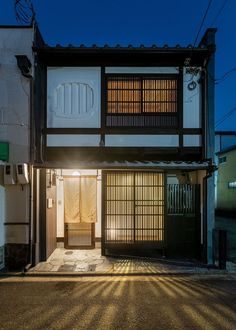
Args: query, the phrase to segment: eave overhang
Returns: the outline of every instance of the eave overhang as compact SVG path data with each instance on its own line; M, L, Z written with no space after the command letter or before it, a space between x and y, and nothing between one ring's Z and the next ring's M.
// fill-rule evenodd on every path
M179 170L187 171L200 170L208 170L213 166L210 160L206 160L204 161L111 161L113 162L105 161L92 161L88 162L84 161L80 161L75 165L75 164L70 168L89 169L115 170L158 170L162 171ZM62 164L58 164L54 163L54 168L61 168ZM44 163L43 167L52 167L48 164Z
M83 47L85 46L77 47L63 47L59 46L53 47L45 46L40 48L36 47L33 48L39 60L47 66L74 66L78 65L97 66L138 66L142 65L149 66L183 66L187 58L191 57L191 66L203 66L214 51L213 47L200 47L196 48L190 47L129 47Z

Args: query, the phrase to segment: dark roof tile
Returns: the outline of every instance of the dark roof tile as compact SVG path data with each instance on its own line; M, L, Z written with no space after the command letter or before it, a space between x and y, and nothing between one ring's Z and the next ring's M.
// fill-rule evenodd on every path
M94 48L98 49L102 49L106 48L113 49L117 49L128 50L132 49L136 50L141 49L168 49L172 50L176 49L180 50L189 49L201 50L202 49L207 49L207 46L206 46L202 44L200 46L194 47L194 46L190 44L184 47L179 44L178 44L174 46L170 46L167 44L162 45L164 46L158 46L155 44L149 45L151 46L146 46L143 44L136 46L132 44L128 44L127 46L123 46L119 44L112 46L108 44L103 44L105 45L101 46L94 44L88 46L84 44L77 45L69 44L66 46L64 46L60 44L56 44L55 46L51 46L47 44L44 44L41 48L55 49L56 48L67 48L92 49Z

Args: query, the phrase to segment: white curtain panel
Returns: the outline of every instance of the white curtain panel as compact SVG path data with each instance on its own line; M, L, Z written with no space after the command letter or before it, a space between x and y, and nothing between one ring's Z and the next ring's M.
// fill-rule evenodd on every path
M64 177L64 191L65 213L65 223L95 223L97 220L97 213L96 209L97 199L97 182L96 177Z

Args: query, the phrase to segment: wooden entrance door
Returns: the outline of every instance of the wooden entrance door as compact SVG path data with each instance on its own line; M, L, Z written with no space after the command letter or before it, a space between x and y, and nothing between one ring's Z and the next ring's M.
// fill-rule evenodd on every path
M164 233L164 173L153 172L111 171L104 174L103 184L104 186L104 207L103 251L109 250L126 249L126 253L129 250L158 249L163 249L165 240Z
M167 255L171 257L190 258L199 258L200 238L200 184L168 184L167 187L166 219L167 223Z

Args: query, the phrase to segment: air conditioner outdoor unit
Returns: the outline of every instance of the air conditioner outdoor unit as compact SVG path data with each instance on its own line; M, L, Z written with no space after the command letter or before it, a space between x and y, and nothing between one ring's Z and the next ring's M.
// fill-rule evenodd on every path
M25 163L18 163L16 166L17 182L20 184L27 184L29 183L28 170L28 165Z
M15 179L13 164L10 164L8 163L4 165L4 185L11 185L15 184Z

